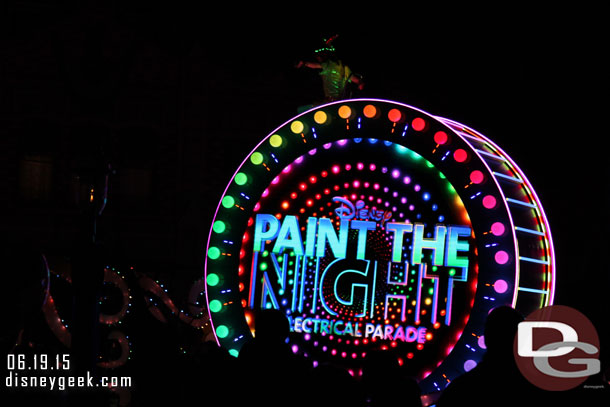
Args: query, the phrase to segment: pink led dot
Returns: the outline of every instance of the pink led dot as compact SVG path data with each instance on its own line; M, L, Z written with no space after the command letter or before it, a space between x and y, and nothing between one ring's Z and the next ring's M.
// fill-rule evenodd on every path
M411 178L409 176L405 176L403 179L403 183L406 184L410 184L411 182Z
M358 163L357 165L357 169L360 170L362 170L364 168L364 164L362 163Z
M376 165L374 164L370 164L369 168L371 172L372 171L375 171L376 167Z
M446 133L442 131L437 131L434 136L434 140L437 144L441 145L445 144L448 140L448 137Z
M339 173L340 169L341 168L337 165L336 165L331 168L333 169L331 169L334 174L335 174Z
M507 263L509 259L509 254L504 251L497 251L494 257L496 262L497 263L501 265L502 265Z
M390 121L395 123L401 120L402 116L402 113L397 109L391 109L388 113L388 118Z
M506 281L501 279L498 279L493 285L494 290L498 293L501 294L505 293L507 291L508 287L508 285Z
M482 201L483 206L488 209L492 209L496 206L497 202L496 198L495 197L491 195L488 195L484 197Z
M455 160L456 161L460 163L467 161L468 155L466 151L462 149L456 149L453 155Z
M425 129L426 125L426 123L424 119L418 117L418 118L413 119L412 123L411 124L414 130L417 131L421 131Z
M478 363L473 360L467 360L464 364L464 370L467 372L471 370L475 367L476 367L477 364Z
M486 349L485 339L483 335L481 335L478 339L478 344L480 348L485 349Z
M400 176L400 172L397 170L393 170L391 174L393 178L398 178Z
M479 184L483 182L484 178L484 174L480 171L479 170L475 170L471 172L470 177L471 182L475 184Z
M491 229L492 234L496 236L501 236L505 231L505 227L503 223L499 222L496 222L492 224Z

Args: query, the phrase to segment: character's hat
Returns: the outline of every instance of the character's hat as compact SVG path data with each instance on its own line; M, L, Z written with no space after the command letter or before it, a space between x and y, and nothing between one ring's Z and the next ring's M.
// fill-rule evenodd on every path
M314 52L317 53L332 53L336 52L336 48L332 45L332 42L338 38L339 34L336 34L327 39L323 39L323 46L320 48L315 50Z

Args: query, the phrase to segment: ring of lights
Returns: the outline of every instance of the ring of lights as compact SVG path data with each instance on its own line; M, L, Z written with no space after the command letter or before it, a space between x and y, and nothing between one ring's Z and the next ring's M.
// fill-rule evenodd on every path
M420 384L425 394L443 389L451 379L476 365L484 353L483 326L490 309L507 303L525 314L553 302L555 278L554 255L549 226L540 203L529 181L510 157L488 138L465 126L397 102L374 99L356 99L331 103L309 110L283 124L264 138L241 164L225 190L215 214L208 241L205 266L208 308L217 341L235 355L252 334L250 313L260 307L282 308L291 319L293 349L317 361L329 358L356 370L369 349L394 348L402 364L421 379ZM351 260L327 259L327 255L292 257L280 251L253 250L253 237L261 214L271 214L283 224L296 219L304 236L321 234L305 225L305 218L330 219L339 228L339 220L332 217L350 206L365 209L364 218L378 222L365 239L369 256ZM437 224L458 224L470 230L467 267L411 267L403 258L390 264L391 230L394 221L423 226L425 242L432 242L443 228L434 229ZM321 321L344 314L341 329L312 331ZM366 321L384 324L385 334L375 338L371 327L371 341L362 335ZM347 270L352 273L353 283L345 287L337 283ZM387 276L374 281L369 278L373 269L387 269ZM360 304L384 294L383 306ZM341 267L332 286L325 277L333 274L336 264ZM405 251L416 245L415 232L412 241L405 235ZM424 250L430 259L442 250ZM349 242L360 239L350 228ZM294 243L294 236L285 233L286 241ZM275 221L266 217L269 230ZM324 292L333 292L332 300L324 296ZM346 334L348 325L357 332ZM287 296L289 290L302 295ZM426 338L415 339L420 331ZM363 312L353 314L359 305ZM417 331L426 324L427 330Z

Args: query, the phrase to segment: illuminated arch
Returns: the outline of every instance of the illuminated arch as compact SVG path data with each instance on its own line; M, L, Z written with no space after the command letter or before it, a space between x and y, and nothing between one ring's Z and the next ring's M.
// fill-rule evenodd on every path
M484 352L483 327L488 311L499 305L511 305L524 314L553 302L555 279L555 259L549 225L539 200L524 173L502 149L485 136L463 125L398 102L376 99L357 99L339 101L316 107L293 118L275 129L256 146L235 172L222 196L213 219L206 250L205 268L207 287L206 293L210 318L217 340L234 355L252 335L249 325L250 312L262 302L253 300L259 291L259 277L263 279L262 299L270 295L270 306L282 308L282 300L269 288L276 273L280 283L279 294L299 285L298 268L310 267L317 274L323 260L304 257L300 265L296 259L251 251L253 215L263 208L281 219L286 214L326 218L332 216L330 210L317 203L329 204L333 193L324 195L327 189L366 202L354 191L370 187L372 200L367 210L383 211L374 204L398 209L389 215L401 221L398 208L407 201L406 195L400 200L401 191L408 190L418 212L428 223L453 219L453 223L466 225L472 229L472 260L464 270L451 269L443 276L446 286L462 281L461 298L470 304L459 304L465 315L457 315L451 320L452 291L448 290L439 298L441 276L431 267L405 264L397 269L397 277L391 277L392 265L387 266L387 285L405 286L397 293L386 293L385 302L392 300L395 313L403 320L409 294L416 304L412 310L419 317L423 306L428 306L430 335L452 336L433 340L443 344L432 356L423 351L424 344L415 345L426 357L415 356L417 351L404 353L402 362L417 364L421 387L425 393L442 390L451 379L476 365ZM352 368L367 352L354 352L354 342L361 346L364 341L352 340L348 351L338 352ZM304 306L295 300L296 293L284 306L303 313ZM363 181L346 173L352 169L378 181ZM415 281L415 293L407 294L409 272ZM248 279L250 263L263 275ZM411 173L425 181L424 188L411 182ZM428 287L430 304L423 302L422 287ZM384 164L364 163L369 156L379 158ZM308 299L314 315L317 291ZM293 279L289 279L286 263L292 261ZM335 351L349 341L332 342ZM268 257L263 268L258 255ZM442 219L436 212L440 206L444 212ZM322 183L329 183L333 188L321 188ZM388 236L379 233L380 242ZM352 162L351 156L363 158ZM377 314L388 316L387 310ZM440 309L444 299L446 308ZM392 190L397 196L387 195Z

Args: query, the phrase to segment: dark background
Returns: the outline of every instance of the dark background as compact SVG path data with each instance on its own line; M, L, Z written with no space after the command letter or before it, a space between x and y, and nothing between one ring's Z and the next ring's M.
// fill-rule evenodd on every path
M59 269L74 253L81 235L83 173L93 172L100 157L108 158L115 167L101 229L109 263L132 266L167 283L176 297L181 297L192 281L202 276L206 240L216 206L235 169L261 139L298 112L296 108L322 99L320 82L314 71L293 68L296 61L310 58L324 36L340 34L336 44L345 63L365 78L366 88L353 96L392 99L465 124L493 139L523 169L536 190L549 218L557 257L556 303L572 306L588 315L606 340L610 275L607 260L608 246L609 173L607 163L607 67L604 58L607 31L600 22L601 11L574 8L534 10L516 5L464 10L376 4L344 5L342 13L331 13L327 6L305 3L289 6L253 6L135 2L56 2L38 0L2 2L0 12L0 233L8 240L23 239L42 250Z

